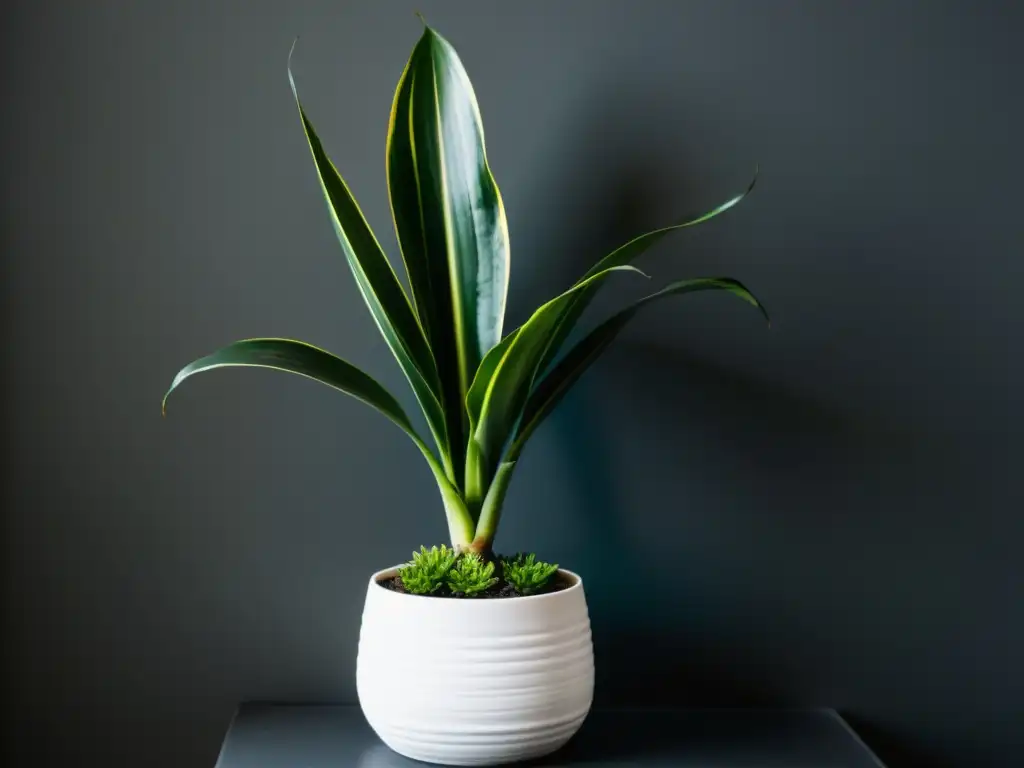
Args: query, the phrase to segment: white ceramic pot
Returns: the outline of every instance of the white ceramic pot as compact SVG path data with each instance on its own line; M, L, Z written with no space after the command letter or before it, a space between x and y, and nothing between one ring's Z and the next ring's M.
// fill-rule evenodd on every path
M594 670L590 622L581 578L563 569L559 574L572 585L560 591L528 597L489 599L456 599L419 596L392 592L377 582L396 573L394 568L376 573L370 580L362 620L357 659L357 687L360 704L371 727L391 749L409 758L438 764L486 766L538 757L560 748L579 728L590 709L593 700Z

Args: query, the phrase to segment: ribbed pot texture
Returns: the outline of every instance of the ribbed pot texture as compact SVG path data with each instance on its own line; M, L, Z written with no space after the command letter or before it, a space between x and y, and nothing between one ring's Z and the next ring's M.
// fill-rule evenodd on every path
M562 747L579 728L592 705L594 681L594 664L589 617L581 578L567 570L559 573L573 585L561 591L537 596L497 599L448 599L401 594L382 588L377 582L396 573L394 568L374 574L369 583L362 620L357 659L357 687L360 704L371 727L391 749L411 759L451 765L487 766L539 757Z

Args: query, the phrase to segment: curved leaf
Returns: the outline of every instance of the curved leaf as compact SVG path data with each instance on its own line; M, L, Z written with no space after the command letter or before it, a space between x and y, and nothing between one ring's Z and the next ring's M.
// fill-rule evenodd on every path
M695 218L673 225L649 232L635 238L607 255L591 268L580 280L577 285L601 271L611 267L630 263L671 233L703 223L732 208L745 198L755 187L759 173L757 168L747 189L711 210ZM599 288L599 284L576 294L576 298L566 310L557 333L542 365L542 370L546 370Z
M425 331L437 361L453 457L465 434L463 406L473 375L486 353L501 341L509 268L509 248L507 224L500 194L486 160L483 126L472 85L453 47L428 26L414 49L396 90L388 129L387 170L391 207L418 317Z
M474 529L473 522L460 498L429 448L418 435L400 405L386 389L370 376L352 364L322 349L306 343L288 339L260 338L239 341L228 345L207 356L198 359L181 369L175 377L163 399L162 406L165 411L168 397L184 381L195 374L224 367L253 367L277 370L304 376L337 389L373 407L396 424L412 439L427 461L441 490L453 537L457 532L465 541L471 541Z
M348 187L326 153L299 99L289 60L288 76L336 233L361 294L377 326L410 383L437 443L449 475L453 475L450 464L450 450L440 398L441 389L433 356L418 320L398 279Z
M516 329L510 333L497 345L491 348L485 356L478 367L466 397L466 409L468 414L471 433L475 429L489 384L493 374L508 348L520 330Z
M550 413L579 378L600 355L642 307L654 301L669 296L707 290L722 290L730 292L759 309L770 324L770 320L763 306L751 292L739 282L730 278L696 278L673 283L660 290L641 299L611 317L592 331L573 347L566 355L539 383L528 399L513 442L506 457L506 461L516 461L526 443L533 432Z
M474 536L474 546L479 551L486 551L490 549L499 523L505 497L517 462L513 460L500 462L483 501Z
M480 501L492 477L499 458L518 421L543 358L548 349L562 313L578 291L587 289L616 271L629 271L644 275L639 269L625 265L620 265L597 273L540 307L518 331L498 363L487 385L480 410L479 419L470 438L467 455L466 497L471 509Z

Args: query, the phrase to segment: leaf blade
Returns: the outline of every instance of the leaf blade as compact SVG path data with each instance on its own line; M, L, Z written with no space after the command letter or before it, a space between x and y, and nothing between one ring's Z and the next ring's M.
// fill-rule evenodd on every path
M770 318L762 303L740 282L731 278L695 278L675 282L634 302L599 325L576 344L541 381L533 391L524 407L524 412L505 460L513 462L517 460L531 435L590 366L604 351L641 308L653 302L670 296L708 290L723 290L733 294L760 310L770 326Z
M435 353L454 456L458 454L456 435L465 436L464 402L474 374L485 354L501 341L509 271L507 223L501 196L487 162L482 122L473 88L462 64L451 44L427 26L408 61L395 93L388 133L387 158L389 193L395 225L412 291L416 312Z
M592 267L580 280L585 280L598 272L613 266L629 263L669 234L679 230L689 228L705 222L729 210L738 204L752 192L756 185L760 170L756 169L754 176L745 190L707 212L694 218L640 235L609 254Z
M576 293L606 278L614 272L625 271L647 276L635 267L619 265L597 273L541 306L518 331L502 357L488 383L481 407L479 419L470 439L467 461L466 495L471 506L484 491L491 480L501 453L515 426L562 313Z
M496 369L506 352L520 330L516 329L507 335L484 356L476 372L466 397L466 409L469 417L470 433L474 430L478 421L488 387Z
M707 212L691 219L646 233L631 240L613 251L599 261L578 281L577 285L597 273L607 268L630 263L670 234L674 232L701 224L729 210L738 204L752 192L756 185L760 170L756 168L753 178L745 190ZM561 325L542 366L543 370L548 367L573 329L586 308L593 299L601 285L594 285L591 289L579 292L573 302L567 309Z
M325 350L300 341L276 338L255 338L234 342L188 364L177 373L162 401L162 410L166 413L166 404L169 397L184 381L199 373L226 367L250 367L277 370L303 376L343 392L374 408L402 429L419 449L428 463L441 491L451 531L468 541L472 538L474 524L456 491L447 478L443 468L417 433L397 400L377 381L357 367Z
M432 352L422 329L402 286L351 192L327 154L299 98L289 59L288 75L290 84L335 232L362 296L378 329L394 355L412 388L450 475L454 474L450 467L450 449L440 397L440 385Z
M185 380L198 373L225 367L252 367L278 370L303 376L335 388L375 408L408 433L416 434L407 416L395 398L379 383L360 369L327 351L310 344L290 339L272 338L254 338L241 340L225 346L184 366L176 375L163 399L164 410L169 397Z

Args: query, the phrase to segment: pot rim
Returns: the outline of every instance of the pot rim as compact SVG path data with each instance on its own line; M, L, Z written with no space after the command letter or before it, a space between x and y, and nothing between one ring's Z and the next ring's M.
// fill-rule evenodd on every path
M515 597L483 600L465 599L455 599L448 597L439 597L431 595L420 595L394 591L381 586L379 581L385 578L393 577L405 563L401 563L378 571L371 575L369 586L376 587L385 593L399 599L433 600L450 604L454 602L460 605L478 604L487 605L506 602L519 604L523 601L534 601L556 599L583 589L583 579L579 574L564 568L559 568L557 573L569 577L573 582L569 587L552 592L535 595L522 595Z

